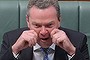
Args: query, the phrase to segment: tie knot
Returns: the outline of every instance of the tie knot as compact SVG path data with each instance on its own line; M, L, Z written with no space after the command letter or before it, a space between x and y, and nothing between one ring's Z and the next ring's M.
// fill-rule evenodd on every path
M45 52L43 53L48 54L47 50L48 52L48 48L41 48L42 52Z
M46 54L47 54L51 53L52 49L50 48L41 48L41 51L45 53Z

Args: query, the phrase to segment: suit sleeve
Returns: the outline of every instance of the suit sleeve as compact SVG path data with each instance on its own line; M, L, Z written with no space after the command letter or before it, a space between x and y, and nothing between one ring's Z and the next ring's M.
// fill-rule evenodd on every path
M84 36L83 41L81 44L80 48L77 48L76 46L76 53L75 56L70 60L89 60L89 56L87 44L86 41L87 43L87 38L88 37Z
M11 47L8 36L7 34L4 34L3 39L1 46L0 56L0 60L16 60L13 55Z

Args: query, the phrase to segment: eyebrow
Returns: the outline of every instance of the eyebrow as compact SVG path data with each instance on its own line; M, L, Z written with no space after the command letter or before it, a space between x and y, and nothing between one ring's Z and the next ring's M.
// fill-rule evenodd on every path
M40 23L34 22L32 22L33 25L38 24L40 25Z
M37 24L40 25L43 23L33 22L32 23L33 25ZM53 21L51 21L46 24L51 24L55 22Z
M47 24L55 23L54 22L54 21L52 21Z

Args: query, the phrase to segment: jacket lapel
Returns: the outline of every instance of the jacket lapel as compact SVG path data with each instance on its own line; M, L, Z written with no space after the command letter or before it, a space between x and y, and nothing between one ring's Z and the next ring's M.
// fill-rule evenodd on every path
M22 52L21 50L20 59L18 60L33 60L33 48L28 48L24 49Z
M66 52L62 49L60 47L56 46L55 49L55 51L54 60L68 60L68 58Z
M55 50L54 60L68 60L67 54L64 50L57 46L56 45ZM22 52L21 50L22 53L20 55L18 60L33 60L33 48L28 48L24 49Z

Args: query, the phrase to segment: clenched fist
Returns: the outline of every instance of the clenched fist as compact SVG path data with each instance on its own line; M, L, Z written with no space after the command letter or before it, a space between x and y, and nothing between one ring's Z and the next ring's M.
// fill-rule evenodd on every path
M52 41L52 42L60 47L65 50L68 54L73 55L71 54L75 54L75 51L76 49L70 41L68 37L64 31L58 29L54 29L54 31L53 29L51 33Z
M28 31L24 31L21 35L16 42L12 47L12 51L16 54L22 50L28 47L30 47L34 46L37 42L37 33L33 30L26 30Z

